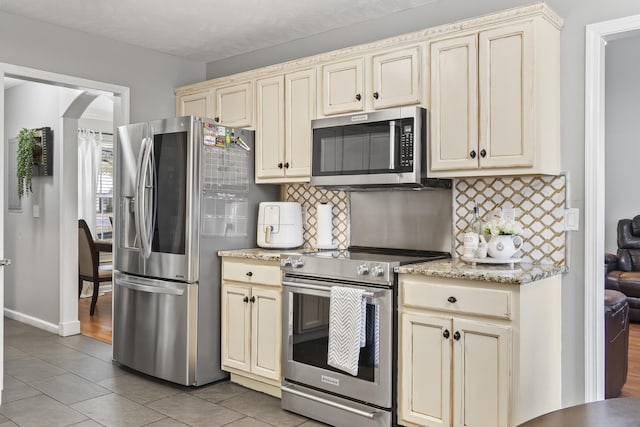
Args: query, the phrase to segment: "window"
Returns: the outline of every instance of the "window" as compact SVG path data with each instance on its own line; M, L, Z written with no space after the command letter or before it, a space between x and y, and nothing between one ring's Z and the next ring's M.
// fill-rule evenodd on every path
M108 239L112 238L113 197L113 136L103 133L100 142L101 153L96 192L96 234L99 239Z

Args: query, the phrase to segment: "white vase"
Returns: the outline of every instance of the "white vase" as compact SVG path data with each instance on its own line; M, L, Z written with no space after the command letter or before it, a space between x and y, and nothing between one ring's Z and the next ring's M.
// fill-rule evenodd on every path
M498 259L509 259L520 249L523 243L523 239L519 236L513 235L500 235L496 236L493 236L489 242L487 250L489 256Z

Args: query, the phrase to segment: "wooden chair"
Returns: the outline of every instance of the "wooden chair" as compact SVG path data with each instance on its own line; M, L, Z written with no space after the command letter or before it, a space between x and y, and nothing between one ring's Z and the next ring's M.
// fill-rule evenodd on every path
M90 310L90 316L94 315L100 283L112 280L112 274L113 270L112 265L101 265L99 262L99 253L87 223L82 218L78 222L78 244L79 288L79 298L82 291L83 281L89 281L93 283L93 292Z

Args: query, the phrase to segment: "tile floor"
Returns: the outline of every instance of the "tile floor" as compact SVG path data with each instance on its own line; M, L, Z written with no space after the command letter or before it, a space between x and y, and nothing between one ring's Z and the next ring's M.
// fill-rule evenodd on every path
M111 345L79 335L63 338L5 317L5 352L3 401L0 407L0 427L19 426L73 426L82 427L105 426L148 426L159 427L182 426L208 426L249 427L292 426L315 427L324 425L281 409L279 399L226 382L195 388L182 387L143 376L121 368L111 362Z

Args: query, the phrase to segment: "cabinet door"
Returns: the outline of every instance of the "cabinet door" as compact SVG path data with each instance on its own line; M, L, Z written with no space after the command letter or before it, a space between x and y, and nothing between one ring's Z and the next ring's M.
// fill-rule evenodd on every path
M222 314L221 325L221 334L222 368L231 367L250 372L251 350L250 344L251 330L250 318L251 312L249 305L250 290L249 287L230 285L223 283L222 290L222 297L221 310Z
M474 321L462 320L453 318L454 342L453 346L454 360L453 370L454 374L453 411L454 426L460 427L467 426L507 427L509 418L510 339L511 329L507 327L488 324ZM459 339L455 339L456 333L460 334Z
M274 380L280 381L281 363L281 290L272 290L257 288L253 288L251 300L252 304L252 336L251 341L252 345L251 366L251 371L255 374Z
M420 103L420 49L418 45L413 47L375 55L372 58L372 76L373 80L371 97L372 104L375 109Z
M310 176L310 164L311 156L310 152L311 140L311 120L315 118L316 92L316 69L311 69L285 75L285 111L286 115L285 152L285 171L286 177L299 177L308 180Z
M431 78L431 125L431 171L462 169L473 169L478 167L478 121L477 64L477 35L466 36L435 41L430 44L431 66L430 72Z
M532 128L533 118L533 61L532 24L528 22L481 32L479 36L479 75L480 107L480 164L482 168L505 167L525 167L533 165L533 132Z
M192 94L177 97L176 114L178 116L195 115L193 116L213 118L213 101L212 90L206 89Z
M323 114L328 115L359 111L364 110L363 78L364 62L363 58L356 58L351 60L329 64L323 66Z
M215 89L216 121L222 125L232 127L249 127L253 125L252 117L253 109L252 82L247 82L239 84Z
M284 95L284 76L277 76L256 81L256 101L257 105L256 132L256 179L283 177L285 173L284 162L284 143L285 133L284 124L285 118Z
M410 423L425 426L449 426L451 422L451 335L451 319L419 314L413 314L401 313L401 337L400 345L401 363L399 377L399 418Z

